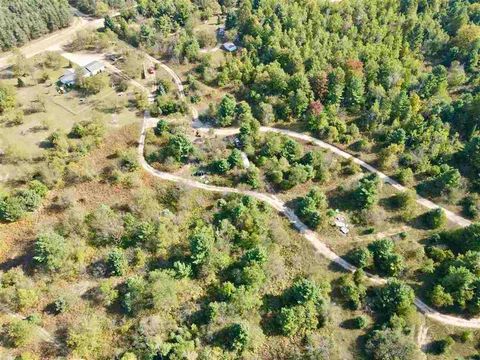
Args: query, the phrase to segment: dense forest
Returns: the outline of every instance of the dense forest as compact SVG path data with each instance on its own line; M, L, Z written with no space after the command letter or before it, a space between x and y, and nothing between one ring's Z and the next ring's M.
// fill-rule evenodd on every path
M459 201L460 190L477 192L479 188L479 94L480 4L474 1L455 0L445 1L346 1L332 5L327 2L289 1L242 2L237 9L227 13L226 30L244 48L238 56L232 57L221 68L216 80L219 86L233 85L238 98L248 101L257 120L264 124L275 122L297 123L320 138L349 147L353 151L376 154L378 166L385 171L395 174L402 183L416 186L420 193L434 197L444 195L448 200ZM473 211L471 195L464 200Z
M55 30L66 27L70 24L71 14L67 0L2 0L0 3L0 49L5 50L21 46L27 42Z
M100 16L104 16L107 11L112 8L115 9L120 9L126 6L131 6L134 2L133 0L107 0L103 1L91 0L69 0L69 3L77 8L81 11L87 14L91 14Z

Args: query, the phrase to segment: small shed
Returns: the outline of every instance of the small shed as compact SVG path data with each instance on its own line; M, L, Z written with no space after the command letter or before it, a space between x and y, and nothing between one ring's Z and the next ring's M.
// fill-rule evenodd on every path
M223 48L228 52L235 52L237 50L237 46L232 42L227 42L223 44Z
M345 217L339 214L337 209L337 215L336 215L332 224L334 226L344 235L348 235L350 232L349 226Z

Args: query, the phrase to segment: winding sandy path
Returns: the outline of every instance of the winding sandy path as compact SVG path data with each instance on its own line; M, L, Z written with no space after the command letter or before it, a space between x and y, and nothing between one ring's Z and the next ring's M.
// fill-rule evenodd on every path
M231 193L248 195L266 203L288 218L291 223L312 245L318 253L348 271L352 272L356 270L354 266L331 250L320 238L318 234L308 228L297 216L292 209L288 208L282 200L275 196L254 191L241 190L233 188L209 185L190 179L185 178L155 169L146 162L144 155L145 139L148 128L155 126L154 122L147 111L145 114L138 146L138 154L140 162L145 171L158 178L202 190L226 194ZM284 134L300 140L309 142L328 150L343 158L350 159L367 170L377 174L384 182L389 184L399 191L407 191L408 189L369 164L334 146L307 135L288 130L268 127L260 127L261 132L275 132ZM415 306L424 314L430 318L446 325L468 328L480 329L480 318L468 319L442 314L429 306L417 297L414 300ZM214 131L215 134L225 136L237 133L238 129L233 128L221 129L214 129L206 127L198 120L198 112L195 107L191 106L193 126L202 131ZM178 75L169 67L151 56L146 56L152 61L158 64L169 73L176 85L181 99L185 98L183 84ZM448 219L457 225L464 226L471 225L470 221L448 210L443 208ZM439 208L435 203L421 197L417 197L417 203L430 209ZM373 284L380 285L385 284L387 280L372 274L367 273L368 278Z
M404 192L409 189L363 160L359 159L335 146L306 134L296 132L291 130L263 126L259 128L261 132L274 132L286 135L293 138L306 142L308 142L327 150L344 159L350 159L355 163L359 165L368 171L376 174L384 182L394 187L397 191ZM464 227L468 226L472 224L471 220L466 219L443 207L438 205L427 199L417 195L416 201L420 205L429 209L441 208L445 213L448 220L457 225ZM193 127L200 131L213 131L216 135L227 136L236 134L240 130L237 128L211 128L199 121L199 115L197 110L194 106L190 106L193 123ZM182 81L175 71L162 62L147 54L146 58L155 63L159 64L172 78L176 85L179 92L179 96L181 100L185 100L184 87Z

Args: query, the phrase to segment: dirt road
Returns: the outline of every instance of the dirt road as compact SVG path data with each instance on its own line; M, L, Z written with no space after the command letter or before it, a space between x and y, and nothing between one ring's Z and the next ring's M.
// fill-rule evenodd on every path
M64 45L71 41L76 32L83 29L97 29L103 27L104 23L104 19L93 19L86 17L75 17L71 26L67 28L58 31L29 43L19 49L22 54L27 58L32 57L48 50L59 50ZM10 52L0 56L0 70L4 69L10 65L12 60L12 55Z

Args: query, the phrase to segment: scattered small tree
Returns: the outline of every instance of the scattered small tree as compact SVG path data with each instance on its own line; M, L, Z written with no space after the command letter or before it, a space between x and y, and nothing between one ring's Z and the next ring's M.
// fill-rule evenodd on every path
M440 208L436 208L436 209L431 210L423 215L423 219L424 223L428 228L433 229L437 229L443 227L446 223L446 216L444 211Z
M65 238L57 233L52 231L41 233L38 237L35 244L35 254L34 259L36 262L50 271L58 271L64 264L68 254L67 244Z

